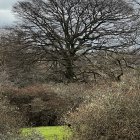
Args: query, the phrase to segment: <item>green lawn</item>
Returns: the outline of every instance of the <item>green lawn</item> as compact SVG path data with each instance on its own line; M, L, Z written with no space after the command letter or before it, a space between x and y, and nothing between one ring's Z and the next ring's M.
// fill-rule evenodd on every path
M68 139L70 137L71 133L70 128L69 130L67 126L50 126L48 127L41 127L27 128L23 128L22 130L22 134L27 135L31 133L32 131L35 132L33 131L37 132L43 136L43 137L47 139L46 140L50 139L48 140L63 140L64 138Z

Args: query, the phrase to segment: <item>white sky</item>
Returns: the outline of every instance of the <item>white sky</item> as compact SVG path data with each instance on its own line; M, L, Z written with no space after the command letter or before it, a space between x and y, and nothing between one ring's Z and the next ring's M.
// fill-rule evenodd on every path
M20 0L0 0L0 26L9 25L11 25L15 20L15 16L14 18L13 14L11 10L13 5L18 1ZM139 2L140 2L140 0L136 0Z
M11 10L13 5L18 1L20 0L0 0L0 26L8 25L12 24L15 20L15 16L14 18L13 14Z

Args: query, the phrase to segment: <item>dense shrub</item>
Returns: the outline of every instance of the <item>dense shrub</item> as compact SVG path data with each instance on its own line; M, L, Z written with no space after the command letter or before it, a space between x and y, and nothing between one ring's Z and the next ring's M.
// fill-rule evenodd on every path
M0 118L1 116L0 123L0 139L2 139L2 136L7 136L15 134L13 135L15 135L18 129L22 126L24 126L23 123L24 122L22 116L20 112L19 114L18 108L14 107L16 106L11 106L5 98L6 97L3 97L0 93Z
M120 83L114 83L110 85L105 84L86 91L87 92L86 94L90 95L90 100L80 105L80 107L76 109L76 111L69 112L64 118L66 123L70 124L74 134L72 139L81 140L139 140L140 138L140 132L139 134L140 128L140 96L139 92L140 88L139 80L137 80L137 77L129 77L132 75L128 75L130 76L126 78L124 78L124 82ZM130 82L126 81L130 78L131 80Z
M64 113L65 112L71 108L72 104L71 100L64 98L63 98L52 90L49 86L45 85L35 84L37 85L34 85L22 88L10 87L3 87L2 94L7 97L11 105L14 105L19 108L20 112L22 112L25 117L26 115L27 125L30 126L39 126L54 125L58 125L58 121Z
M0 90L1 88L0 97L0 140L44 140L44 138L38 133L34 131L29 135L22 135L20 130L25 127L26 121L25 116L20 112L18 107L14 105L11 105L8 100L7 97L2 95L3 88L1 86Z

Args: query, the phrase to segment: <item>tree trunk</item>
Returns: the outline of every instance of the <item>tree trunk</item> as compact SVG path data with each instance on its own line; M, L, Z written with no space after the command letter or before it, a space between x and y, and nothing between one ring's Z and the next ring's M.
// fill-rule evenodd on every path
M66 65L65 76L69 83L70 82L74 82L74 81L75 77L74 79L75 75L73 67L74 65L72 60L71 59L67 59L66 61Z

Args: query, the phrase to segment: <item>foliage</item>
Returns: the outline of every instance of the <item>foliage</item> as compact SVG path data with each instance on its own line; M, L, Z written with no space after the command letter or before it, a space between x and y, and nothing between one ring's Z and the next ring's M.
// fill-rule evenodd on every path
M140 85L139 80L138 78L131 75L131 81L129 78L129 83L128 80L128 76L123 79L125 80L121 83L118 83L106 84L98 86L86 91L89 96L89 100L86 102L80 105L75 111L71 111L63 118L67 124L71 124L72 129L74 134L72 139L81 140L99 140L103 139L110 140L110 139L117 140L125 140L123 139L130 140L128 139L135 140L139 140L140 138L139 127L140 129L140 97L139 93ZM129 72L129 76L130 78L130 73Z
M14 105L19 108L19 111L25 116L26 120L26 125L29 126L35 126L58 125L60 117L71 108L73 107L76 102L74 102L73 98L65 98L54 91L52 87L51 89L51 86L44 84L38 84L34 85L31 85L26 87L20 88L14 86L8 87L3 87L2 92L3 95L6 96L11 105Z

